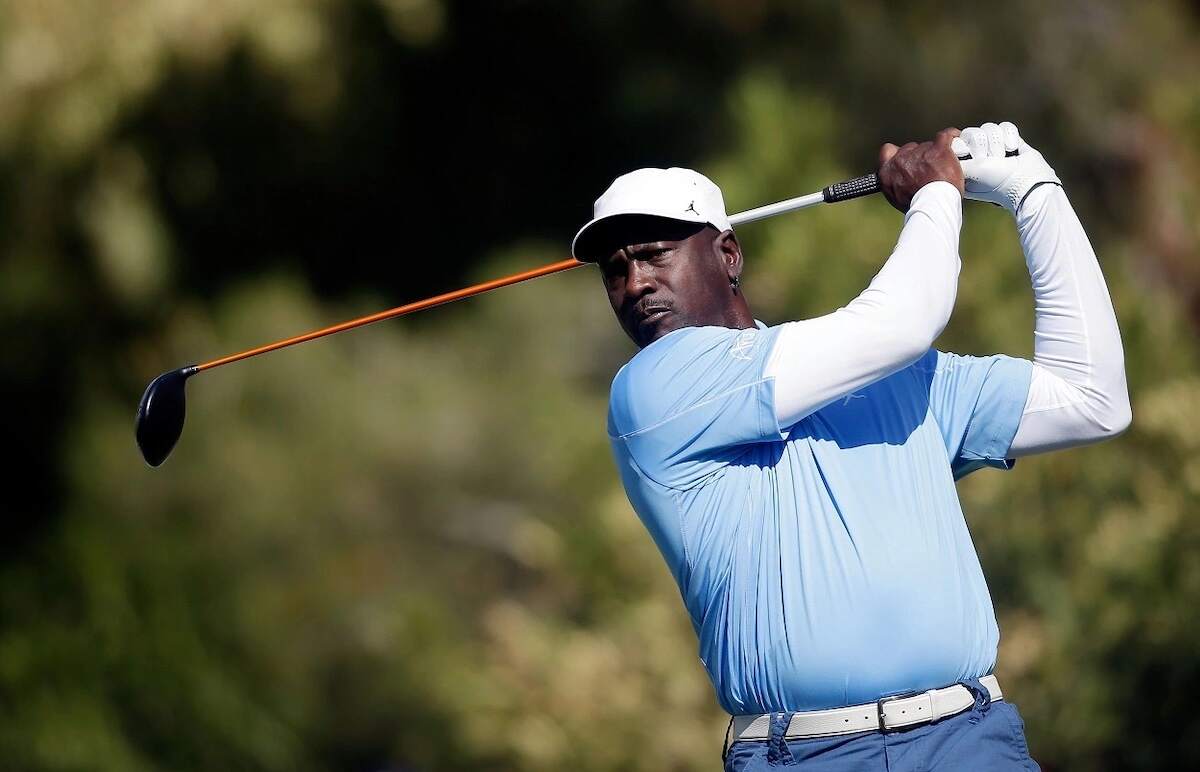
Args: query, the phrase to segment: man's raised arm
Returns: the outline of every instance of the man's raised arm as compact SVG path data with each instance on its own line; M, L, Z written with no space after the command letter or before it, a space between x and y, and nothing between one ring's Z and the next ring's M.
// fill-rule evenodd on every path
M775 412L780 427L787 427L830 402L901 369L925 354L947 323L955 301L960 263L958 249L961 224L961 167L950 146L959 131L949 128L939 133L934 142L908 144L901 148L888 144L881 149L880 181L887 199L905 215L905 223L893 253L865 291L847 305L826 316L782 324L764 375L775 378Z
M961 141L969 147L972 159L963 163L967 181L967 197L999 204L1014 212L1035 296L1034 365L1029 394L1009 455L1014 457L1093 442L1114 436L1127 428L1131 420L1122 346L1114 311L1095 253L1057 178L1040 153L1024 142L1011 122L964 130Z

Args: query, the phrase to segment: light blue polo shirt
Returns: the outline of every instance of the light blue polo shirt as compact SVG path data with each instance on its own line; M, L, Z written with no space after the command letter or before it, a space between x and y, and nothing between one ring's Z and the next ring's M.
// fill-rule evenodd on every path
M690 327L674 331L647 346L619 371L613 382L607 428L626 494L663 554L677 582L699 638L699 652L724 709L732 714L821 709L868 702L889 694L935 688L991 672L997 653L998 631L991 601L956 493L955 479L984 466L1010 467L1006 459L1028 392L1032 363L1006 356L970 357L931 350L917 362L782 429L774 416L774 381L763 370L779 328Z

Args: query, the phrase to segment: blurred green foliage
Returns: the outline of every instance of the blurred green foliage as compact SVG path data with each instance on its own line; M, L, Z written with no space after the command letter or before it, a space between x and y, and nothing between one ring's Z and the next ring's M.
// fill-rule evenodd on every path
M721 183L731 212L806 191L870 168L879 142L920 138L945 125L1011 118L1056 166L1099 251L1122 323L1135 416L1134 430L1113 443L1022 461L1011 474L977 473L959 486L1001 620L1000 678L1025 715L1034 754L1046 770L1171 769L1200 766L1200 722L1189 702L1200 687L1200 523L1200 391L1195 334L1200 317L1200 86L1196 4L1019 1L985 11L950 5L707 0L691 3L380 0L11 1L0 6L0 318L9 332L0 377L6 400L6 534L0 567L0 768L19 770L713 769L725 726L695 652L694 635L666 569L621 494L603 431L608 381L633 350L617 329L590 267L230 367L192 381L188 427L174 456L156 472L144 467L132 442L132 411L142 387L158 372L457 286L562 258L567 240L611 176L644 163L695 165ZM901 219L880 200L864 200L745 227L747 297L766 322L819 314L843 304L864 286L892 245ZM1012 222L993 208L968 205L958 306L940 347L970 353L1031 353L1032 301Z

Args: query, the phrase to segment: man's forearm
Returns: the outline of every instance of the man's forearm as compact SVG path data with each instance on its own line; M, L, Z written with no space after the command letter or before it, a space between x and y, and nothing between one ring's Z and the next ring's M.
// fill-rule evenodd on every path
M1009 454L1017 456L1096 441L1124 431L1131 419L1119 330L1107 288L1093 249L1061 186L1045 183L1029 193L1017 214L1017 224L1035 294L1034 370L1028 400Z
M764 375L775 378L775 408L780 427L787 427L826 404L905 367L926 353L949 319L955 300L960 263L958 249L962 212L961 194L948 182L935 182L922 187L913 199L895 250L866 290L846 306L826 316L783 324Z

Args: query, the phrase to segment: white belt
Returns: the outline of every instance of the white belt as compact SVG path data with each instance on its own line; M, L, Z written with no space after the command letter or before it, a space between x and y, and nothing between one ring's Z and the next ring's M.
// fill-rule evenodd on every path
M826 710L793 713L784 739L799 739L846 734L872 730L881 731L929 722L962 712L974 704L975 697L964 685L955 685L920 693L885 697L874 703ZM740 741L763 741L769 739L773 714L733 716L730 743ZM996 678L991 674L978 679L988 692L991 701L1001 700L1003 696Z

